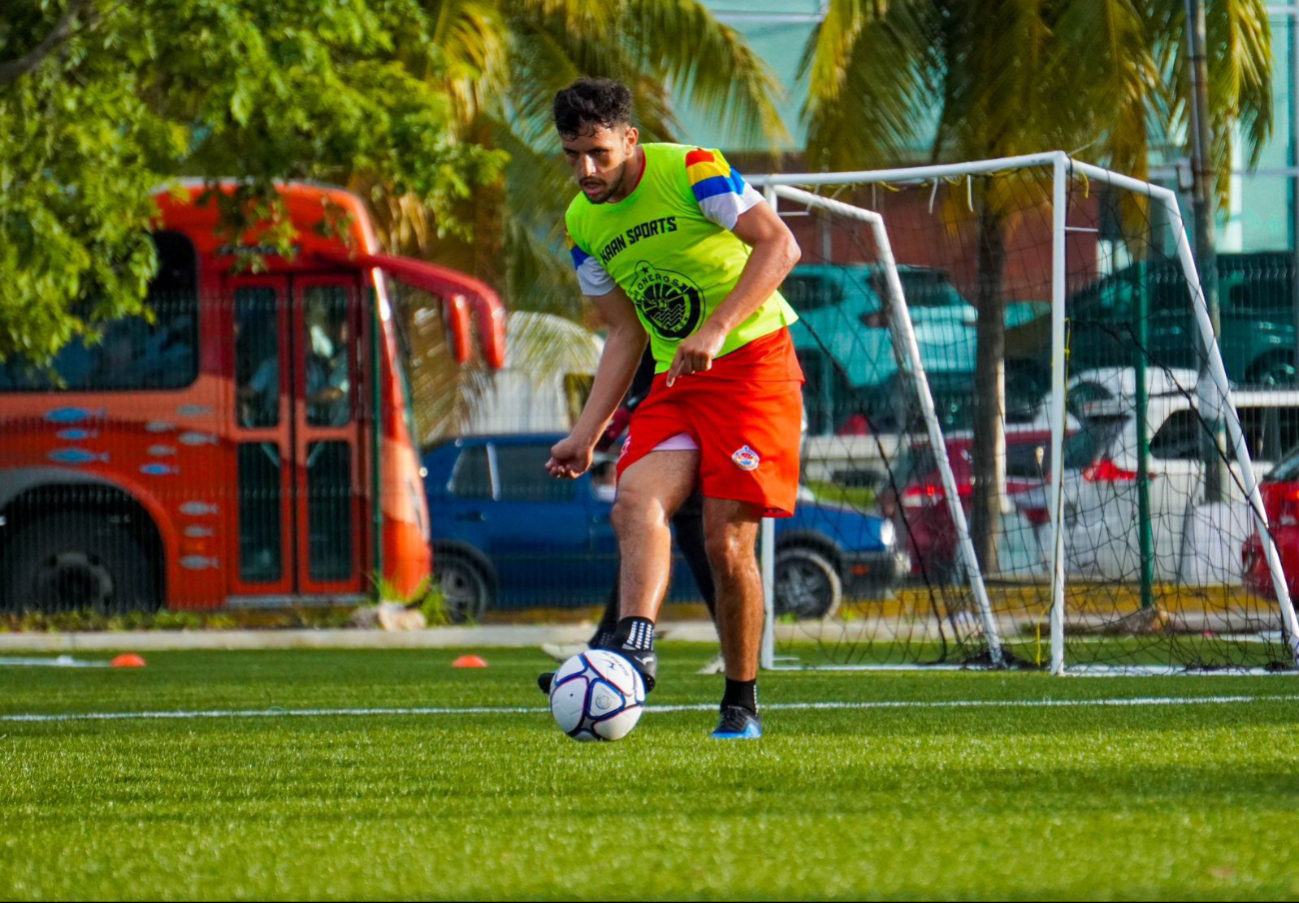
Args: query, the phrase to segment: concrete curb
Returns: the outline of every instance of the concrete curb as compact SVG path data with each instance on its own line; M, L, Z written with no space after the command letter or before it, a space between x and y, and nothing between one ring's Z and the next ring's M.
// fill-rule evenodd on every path
M248 650L310 648L351 649L434 649L516 647L537 647L544 643L580 643L589 639L593 627L584 625L523 626L491 625L467 627L441 627L412 632L351 629L312 629L35 633L0 634L0 651L61 652L112 650L148 651L177 650ZM716 642L716 633L711 623L668 622L658 626L663 639L690 642Z

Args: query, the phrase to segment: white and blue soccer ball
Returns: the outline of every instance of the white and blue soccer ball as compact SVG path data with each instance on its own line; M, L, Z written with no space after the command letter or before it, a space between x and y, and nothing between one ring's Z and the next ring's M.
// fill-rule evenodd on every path
M550 709L557 723L568 736L581 741L613 741L623 738L634 728L644 708L645 690L641 676L624 656L607 650L591 650L568 659L556 672L550 689Z

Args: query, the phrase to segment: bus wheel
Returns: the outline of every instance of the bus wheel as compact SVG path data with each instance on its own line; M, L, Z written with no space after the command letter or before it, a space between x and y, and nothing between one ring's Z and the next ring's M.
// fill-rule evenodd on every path
M490 591L487 579L479 567L465 558L445 553L438 557L435 566L435 574L444 596L444 603L448 618L453 624L480 620L487 610L490 599Z
M161 605L152 575L153 567L128 529L106 519L84 515L56 515L33 523L15 537L8 551L9 566L3 602L9 610L54 613L87 609L104 614L155 610Z

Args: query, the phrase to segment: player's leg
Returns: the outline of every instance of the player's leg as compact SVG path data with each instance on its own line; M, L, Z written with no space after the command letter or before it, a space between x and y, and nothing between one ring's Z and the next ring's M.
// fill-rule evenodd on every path
M713 736L724 738L746 738L761 736L756 697L756 681L764 615L762 583L756 555L756 545L762 512L755 504L726 499L706 498L704 519L708 555L717 591L717 622L725 664L726 687L721 705L721 721Z
M606 607L606 620L609 614L609 604L618 603L610 640L591 643L625 654L641 672L648 691L655 686L658 662L653 650L653 627L671 575L671 536L669 522L679 507L689 498L697 483L698 451L652 451L629 464L620 477L618 495L610 518L618 538L620 560L618 584ZM538 677L538 687L548 693L554 672L545 672ZM603 619L595 639L602 640L607 624Z
M619 576L615 575L607 597L603 613L595 631L589 642L590 648L607 648L613 641L620 614Z
M695 580L712 619L716 620L715 588L707 551L704 527L704 501L701 491L697 488L671 519L677 545Z
M762 630L763 600L756 554L757 537L762 516L788 516L793 512L797 494L801 408L801 384L795 380L755 381L721 381L697 394L712 396L701 400L700 410L713 413L698 417L694 423L701 447L700 478L705 501L705 530L717 596L717 619L726 664L727 688L722 707L722 721L714 737L758 737L762 731L757 720L756 677Z
M707 555L703 522L703 497L697 488L672 517L671 522L675 542L690 570L707 608L711 620L716 623L715 595L713 579ZM542 644L542 651L561 662L589 648L610 648L614 642L618 622L620 618L619 577L615 578L606 599L601 618L588 642L580 644ZM723 657L719 654L699 673L716 674L722 672Z
M648 692L656 681L657 661L653 648L653 630L671 575L671 518L696 488L699 457L698 451L654 451L628 465L622 472L612 518L620 553L620 616L613 646L629 658L643 674Z
M672 518L672 525L676 544L688 566L709 612L710 619L716 624L716 597L711 569L708 559L703 522L703 496L698 487ZM719 654L700 670L701 674L721 674L724 666L724 657Z

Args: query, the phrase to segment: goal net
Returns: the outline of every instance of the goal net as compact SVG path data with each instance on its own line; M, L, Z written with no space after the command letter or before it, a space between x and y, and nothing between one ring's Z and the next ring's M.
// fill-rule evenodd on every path
M839 517L836 548L800 548L798 529L766 530L763 549L771 591L763 660L767 667L973 665L1030 666L1066 671L1294 668L1296 623L1268 515L1278 517L1285 493L1256 483L1299 439L1299 385L1294 385L1293 349L1221 349L1212 329L1209 302L1261 318L1291 270L1264 255L1221 255L1209 298L1202 289L1173 192L1052 153L1011 159L864 173L779 174L755 179L797 236L803 256L782 289L802 319L792 329L805 376L804 498L815 518ZM869 541L873 525L894 545L891 573Z

